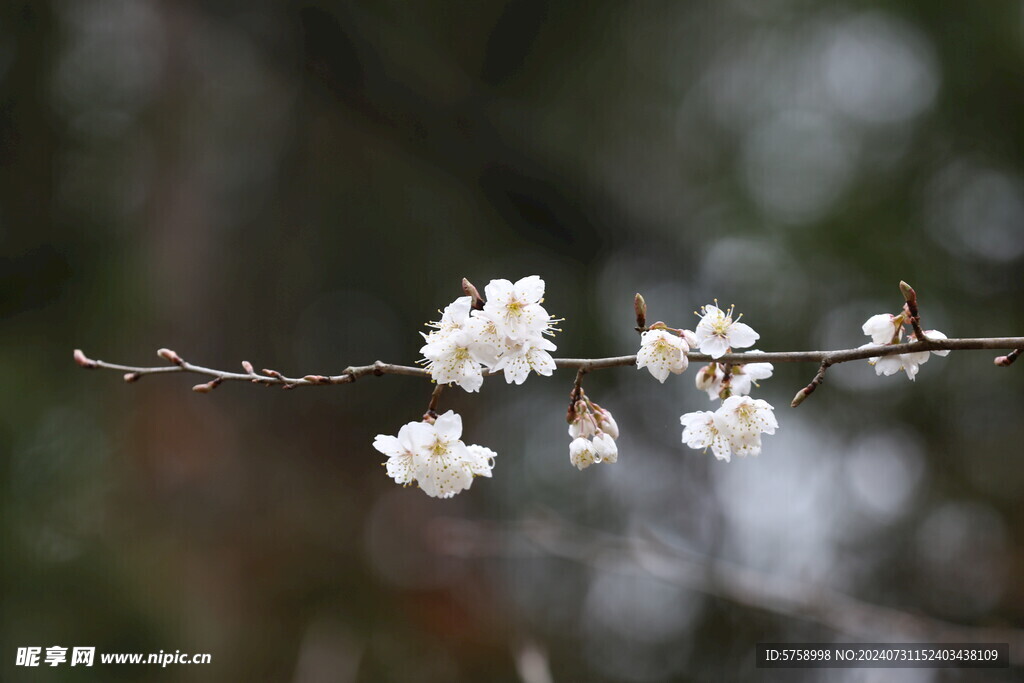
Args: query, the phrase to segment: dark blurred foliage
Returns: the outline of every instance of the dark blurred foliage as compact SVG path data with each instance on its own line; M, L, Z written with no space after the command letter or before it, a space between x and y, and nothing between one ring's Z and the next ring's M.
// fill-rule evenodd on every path
M758 459L723 464L679 444L678 415L707 406L688 374L662 385L624 368L588 377L587 392L615 413L623 433L619 463L578 472L569 466L563 414L571 377L562 372L515 388L490 380L479 396L452 390L442 400L464 416L467 440L499 451L495 477L446 502L394 486L384 475L371 439L421 415L431 389L415 378L367 378L348 386L283 393L235 384L198 396L185 377L150 378L126 387L114 373L84 373L70 362L74 346L102 359L155 365L155 348L167 345L194 362L233 369L242 358L292 374L339 371L351 363L416 360L420 326L459 293L459 281L540 274L548 282L547 308L565 318L558 356L620 355L635 351L631 296L644 291L654 319L690 326L694 309L714 298L737 304L768 350L852 347L867 316L900 308L899 279L917 287L926 324L956 336L1024 335L1024 10L1019 2L952 3L743 0L697 3L191 2L176 0L12 0L0 5L0 322L3 578L0 630L4 681L30 677L12 666L18 645L92 645L105 652L210 651L212 666L60 668L30 673L41 680L527 681L562 680L752 680L755 642L841 638L825 626L690 590L644 570L644 557L621 553L613 566L515 551L501 524L539 518L657 542L901 610L969 626L1024 627L1023 368L996 369L987 353L957 353L924 365L916 383L876 376L865 363L835 367L825 387L797 411L784 406L815 368L783 367L758 393L776 405L782 427ZM445 520L500 523L481 558L451 555L437 539ZM781 680L963 680L935 670L873 672L790 672Z

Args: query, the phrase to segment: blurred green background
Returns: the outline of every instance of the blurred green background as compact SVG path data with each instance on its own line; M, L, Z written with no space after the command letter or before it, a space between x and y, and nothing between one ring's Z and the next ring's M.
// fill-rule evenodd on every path
M622 432L619 462L578 472L570 466L563 411L573 377L564 371L516 387L489 380L479 395L448 391L441 405L463 414L466 440L499 452L494 476L448 502L393 485L371 440L423 414L431 387L415 377L366 378L353 385L284 392L231 383L206 396L189 392L197 377L149 377L128 387L116 373L79 371L70 350L125 364L161 364L154 350L166 345L193 362L234 370L242 359L289 374L330 373L378 359L409 364L418 358L421 325L460 293L459 280L543 276L548 310L565 318L558 357L633 354L632 294L645 293L653 319L692 327L692 311L716 297L743 312L767 351L854 347L866 341L859 328L868 315L900 309L899 279L918 288L925 324L955 337L1024 335L1024 5L1020 2L811 2L799 0L640 3L11 0L0 5L0 405L3 681L453 681L974 680L950 671L788 671L774 678L753 668L755 642L908 639L901 619L813 612L824 588L912 616L972 628L1024 628L1023 368L997 369L986 351L929 361L914 384L855 363L831 369L827 384L797 411L786 406L815 368L781 366L756 394L775 404L781 427L759 458L724 464L680 444L679 414L709 407L689 373L661 384L629 367L588 376L586 391L615 414ZM53 644L112 652L211 652L212 665L15 668L16 647ZM721 566L754 572L746 599L721 582ZM798 607L758 602L784 580Z

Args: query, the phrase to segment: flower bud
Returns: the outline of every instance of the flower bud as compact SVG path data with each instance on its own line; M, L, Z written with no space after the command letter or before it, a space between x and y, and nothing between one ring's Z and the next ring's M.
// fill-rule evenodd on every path
M640 293L635 293L634 304L637 327L642 330L646 328L646 324L647 308L646 303L643 297Z
M175 351L166 348L162 348L157 351L159 357L177 365L181 365L184 361Z
M917 299L915 290L910 285L904 281L902 281L898 284L905 300L912 311L917 305Z
M715 383L717 378L718 364L712 363L703 368L696 374L695 383L697 389L703 391L708 391Z
M590 438L596 434L598 427L593 415L589 411L582 413L577 412L577 416L570 425L568 431L569 435L574 438L582 437L583 438Z
M619 439L619 430L616 421L610 412L603 408L597 407L595 416L598 429L608 435L613 439Z
M472 308L476 310L482 310L485 302L474 285L466 278L462 278L462 289L465 295L472 297Z
M73 353L73 357L76 363L80 366L87 369L93 369L97 367L96 362L88 358L81 349L75 349Z

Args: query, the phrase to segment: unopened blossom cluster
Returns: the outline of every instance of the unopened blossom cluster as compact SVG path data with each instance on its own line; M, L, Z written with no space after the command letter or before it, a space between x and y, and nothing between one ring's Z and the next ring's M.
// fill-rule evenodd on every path
M642 332L640 349L637 355L637 369L646 368L659 382L664 382L670 373L680 374L688 368L687 354L692 348L712 357L711 363L697 371L695 379L696 387L707 394L711 401L723 400L715 411L697 411L684 414L679 418L683 427L682 442L691 448L711 451L717 459L729 461L733 454L740 456L757 455L761 452L761 434L773 434L778 426L772 406L764 399L753 399L748 396L759 380L772 376L773 366L769 363L733 364L716 360L735 349L752 346L760 336L748 325L733 318L734 308L723 310L716 305L703 306L695 331L669 328L663 323L656 323Z
M570 462L581 471L593 464L618 462L618 450L616 442L619 436L618 426L610 412L588 398L581 388L578 397L572 403L568 417L569 425L568 432L571 439L569 448Z
M897 315L883 313L871 316L862 326L862 331L872 339L871 343L865 344L859 348L885 347L906 342L921 341L912 329L904 340L905 327L909 322L909 316L905 311ZM949 354L949 350L935 350L903 354L892 354L870 358L869 363L874 366L877 375L889 376L904 371L912 382L915 378L921 365L928 361L931 354L945 356ZM946 335L937 330L923 330L924 336L929 339L947 339Z

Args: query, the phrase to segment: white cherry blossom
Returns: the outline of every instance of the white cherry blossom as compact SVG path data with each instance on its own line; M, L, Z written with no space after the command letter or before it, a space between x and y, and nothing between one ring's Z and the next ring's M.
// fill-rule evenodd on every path
M428 362L427 367L433 380L440 384L456 383L468 392L474 392L479 390L483 382L482 363L493 362L497 354L492 347L479 341L465 328L445 334L439 334L437 339L423 346L420 351Z
M582 470L597 462L600 462L600 457L592 440L581 437L576 437L570 444L569 453L570 457L570 461L577 469Z
M729 396L723 403L716 414L729 435L729 439L733 452L740 456L749 455L759 455L761 448L761 434L774 434L778 424L771 405L763 399L753 399L748 396Z
M691 448L706 450L710 448L717 459L729 462L731 458L731 448L728 431L724 427L714 411L697 411L682 415L680 421L684 428L682 436L682 442Z
M939 356L947 356L950 350L933 350L902 354L881 355L870 358L869 362L879 376L890 376L903 371L911 381L915 380L921 365L928 361L932 354ZM946 339L947 335L937 330L929 330L924 332L926 338L937 339ZM887 343L872 343L863 345L858 348L876 348L881 349L892 345ZM918 341L915 334L911 333L907 339L908 343ZM874 316L864 325L866 334L869 322L882 316ZM890 340L895 337L890 336Z
M714 305L707 305L702 308L703 315L694 332L701 352L708 354L713 358L718 358L725 354L730 348L740 348L752 346L760 336L749 325L739 322L738 318L734 321L732 317L734 310L731 306L728 311L723 311Z
M376 436L373 445L375 449L389 457L385 464L388 476L394 479L397 484L408 485L414 482L414 459L418 453L424 450L431 441L433 435L426 424L421 422L410 422L400 428L397 437L381 434Z
M761 434L773 434L778 427L772 406L766 401L745 396L729 396L716 411L701 411L684 414L680 419L683 429L682 442L694 449L711 449L715 457L720 460L730 461L733 454L740 456L757 456L761 450Z
M686 354L689 350L687 343L682 336L660 329L644 331L641 337L641 346L637 356L636 364L638 369L647 368L653 377L663 383L670 373L680 374L688 367L688 360Z
M733 395L749 395L753 386L757 386L757 381L771 378L775 367L770 363L747 363L740 365L733 365L729 385ZM747 353L759 353L755 349Z
M503 326L508 337L517 340L524 340L543 333L550 328L551 318L540 303L544 297L545 283L538 275L523 277L514 284L504 279L492 280L485 288L485 299L484 312L496 322Z
M418 452L414 458L413 473L417 482L423 491L433 497L448 498L470 487L473 477L471 465L474 459L460 438L462 430L462 418L451 410L436 418L433 425L424 423L430 431L430 438L425 448Z
M929 360L931 354L927 351L905 354L893 354L870 358L869 363L874 366L877 375L891 376L903 370L912 382L918 373L920 366ZM870 347L876 345L866 345L860 348Z
M548 340L541 337L536 337L531 339L514 342L502 355L493 366L492 371L503 370L505 379L509 383L522 384L527 378L531 370L542 376L550 376L556 368L554 361L549 351L556 350L556 346Z

